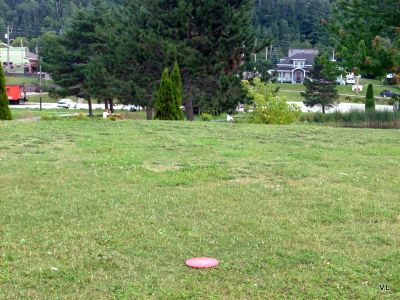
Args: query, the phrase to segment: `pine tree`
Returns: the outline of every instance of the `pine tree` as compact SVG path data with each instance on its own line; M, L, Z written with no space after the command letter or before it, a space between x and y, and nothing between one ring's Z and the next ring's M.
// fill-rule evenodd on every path
M396 72L400 73L400 46L399 21L400 1L386 0L353 1L341 0L337 0L332 3L335 8L335 13L333 17L330 21L330 31L335 34L335 38L337 42L337 56L342 64L350 70L357 67L361 72L375 75L376 76L382 76L389 72Z
M176 61L175 63L172 71L171 78L173 88L174 100L174 104L175 116L176 120L182 120L185 118L181 109L182 101L182 85L180 73L178 64Z
M0 120L12 120L12 116L9 107L9 103L6 91L5 77L2 66L0 63Z
M238 101L230 101L235 98L226 95L234 89L222 89L219 81L221 74L225 73L234 85L240 87L239 83L232 74L240 72L239 68L243 61L243 57L249 57L250 45L254 45L254 33L251 24L253 0L245 0L231 1L225 0L200 2L196 0L175 1L165 0L153 0L145 4L150 15L146 20L146 32L141 36L146 36L151 29L156 36L158 52L151 51L160 57L152 61L165 61L166 57L170 61L175 58L179 61L185 94L185 111L188 120L193 120L193 105L205 111L209 109L208 102L218 106L218 112L229 103L230 108L236 107ZM201 107L198 102L199 98L206 99ZM152 47L146 47L147 52Z
M332 107L334 103L339 97L336 87L335 81L338 74L339 73L335 63L330 61L328 56L324 55L320 55L316 57L314 66L310 74L311 79L307 78L305 79L304 84L306 88L305 92L301 92L301 95L306 99L303 103L307 106L312 107L318 104L322 106L322 111L324 114L327 107Z
M173 85L169 75L168 68L165 68L163 72L155 104L155 119L164 120L176 120L175 102L173 89Z
M368 110L374 110L375 108L375 101L374 97L373 88L372 84L369 84L368 87L366 95L365 108L366 112Z
M57 93L63 96L69 96L73 95L87 99L89 103L89 115L92 115L90 98L93 97L101 98L105 92L104 98L109 96L111 88L109 82L105 87L101 85L103 78L108 76L108 81L111 82L111 78L104 65L113 65L112 56L111 51L104 50L105 42L109 38L105 35L113 33L112 27L109 20L114 11L113 6L107 6L101 1L95 1L91 7L86 9L79 9L74 16L68 29L64 34L58 35L49 32L43 35L41 53L44 67L58 87ZM91 72L94 68L98 68L97 72ZM106 26L108 30L103 30Z

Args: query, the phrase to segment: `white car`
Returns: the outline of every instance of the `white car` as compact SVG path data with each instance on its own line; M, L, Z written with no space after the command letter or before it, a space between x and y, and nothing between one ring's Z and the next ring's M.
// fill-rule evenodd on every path
M70 99L62 99L57 102L57 107L68 108L77 108L77 103L73 101Z

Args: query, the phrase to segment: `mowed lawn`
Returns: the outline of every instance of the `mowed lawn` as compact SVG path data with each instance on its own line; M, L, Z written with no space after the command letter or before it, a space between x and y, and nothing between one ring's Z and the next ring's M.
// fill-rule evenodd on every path
M0 298L65 299L165 299L188 298L285 299L396 299L400 298L400 130L347 129L301 125L279 126L194 122L120 121L64 121L0 122ZM195 256L211 256L221 260L217 269L197 270L185 267L184 260Z

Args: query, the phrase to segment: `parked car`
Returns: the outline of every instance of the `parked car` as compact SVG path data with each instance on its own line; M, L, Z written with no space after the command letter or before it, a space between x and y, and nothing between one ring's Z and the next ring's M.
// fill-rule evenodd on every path
M396 95L396 93L390 90L384 90L380 92L380 96L385 98L388 97L392 97Z
M73 101L70 99L60 99L57 103L57 107L70 108L77 108L77 103Z

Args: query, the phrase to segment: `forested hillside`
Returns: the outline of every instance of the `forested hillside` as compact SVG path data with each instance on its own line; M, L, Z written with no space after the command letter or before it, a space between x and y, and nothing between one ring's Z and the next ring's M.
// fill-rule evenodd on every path
M255 6L254 25L257 37L260 39L270 39L280 55L285 54L290 47L308 47L316 46L320 48L324 48L329 45L329 36L325 24L330 14L330 0L255 0Z
M77 7L87 5L92 1L88 0L0 0L0 25L1 39L3 39L6 28L9 24L12 29L12 38L23 36L22 37L32 38L39 36L41 31L54 31L59 32L67 27L68 27L70 19ZM118 2L118 0L111 0L108 2L113 3Z
M328 44L328 35L325 28L322 23L329 15L330 10L329 5L329 0L254 0L254 17L253 21L256 34L259 39L271 39L279 55L283 55L289 47L298 47L302 46L307 47L316 46L323 47ZM10 25L12 30L11 36L14 40L17 37L25 37L29 39L39 36L42 31L54 31L59 32L65 29L69 26L71 17L78 7L82 6L86 6L90 4L91 0L0 0L0 39L3 39L7 29L7 25ZM108 4L121 2L120 0L107 0Z

